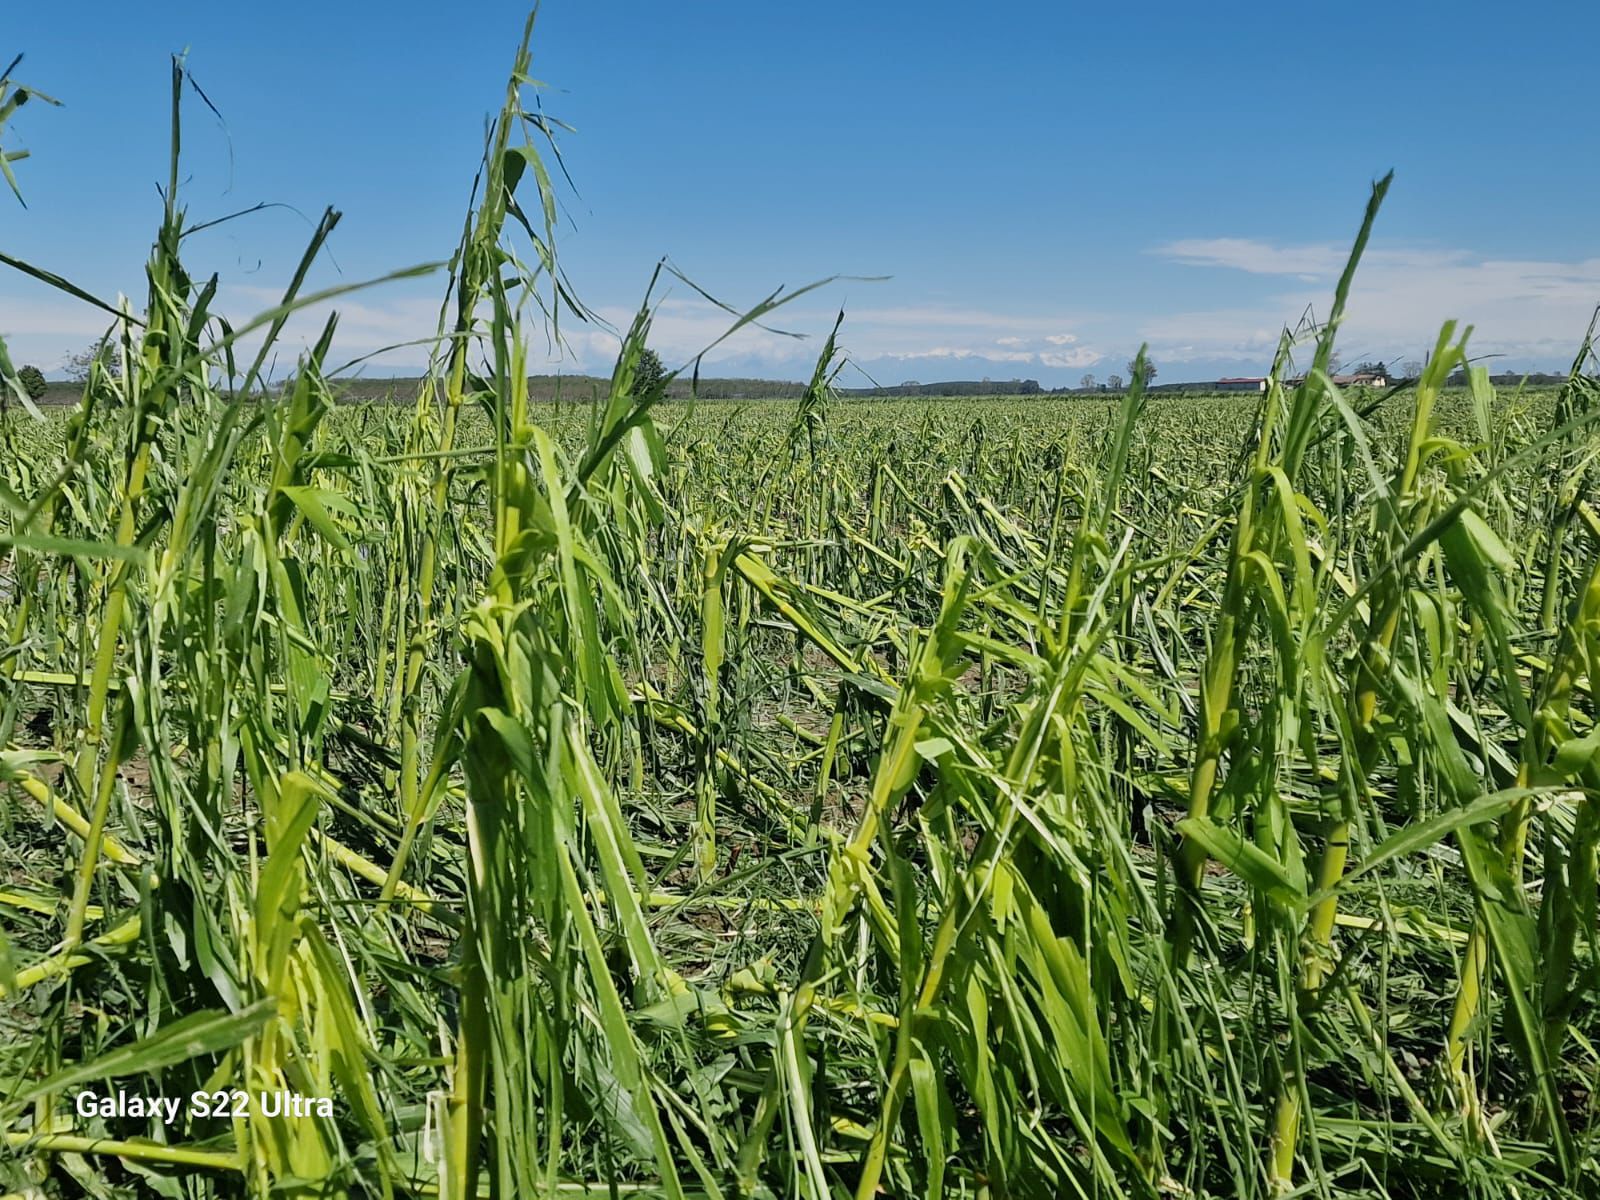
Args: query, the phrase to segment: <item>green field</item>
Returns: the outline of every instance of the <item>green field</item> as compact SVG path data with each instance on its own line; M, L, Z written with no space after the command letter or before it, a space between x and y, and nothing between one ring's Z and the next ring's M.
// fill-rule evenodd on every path
M177 255L186 217L171 190L141 312L121 321L71 413L0 414L0 1195L738 1197L1593 1196L1600 1193L1597 850L1600 846L1600 518L1594 506L1600 404L1587 345L1561 390L1444 389L1464 363L1466 332L1446 324L1424 377L1382 393L1342 394L1326 379L1344 294L1315 340L1285 347L1266 396L843 400L831 340L800 400L690 403L632 383L650 328L648 304L629 333L608 392L591 405L529 403L528 331L559 299L540 260L554 213L513 83L457 259L435 369L415 405L337 404L335 323L280 395L256 374L288 308L224 327ZM119 1091L184 1099L170 1121L78 1107ZM332 1113L265 1114L258 1095L328 1097ZM187 1098L240 1089L244 1112L205 1115Z

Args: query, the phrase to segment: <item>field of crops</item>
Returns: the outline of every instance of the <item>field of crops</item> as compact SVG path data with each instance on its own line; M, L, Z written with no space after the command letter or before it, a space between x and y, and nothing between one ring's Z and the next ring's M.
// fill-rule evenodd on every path
M111 350L69 415L0 414L0 1194L19 1196L874 1197L1593 1196L1600 1193L1600 930L1595 899L1600 823L1600 521L1594 503L1600 397L1587 344L1559 393L1443 388L1465 361L1466 331L1445 324L1424 376L1382 393L1342 394L1326 379L1349 274L1323 327L1283 351L1266 396L844 402L831 339L802 401L686 404L633 385L650 307L628 332L609 395L559 408L527 402L528 346L548 312L576 319L554 271L551 185L519 97L523 57L489 147L476 205L453 263L435 371L416 405L337 405L335 321L284 392L262 390L259 372L301 287L255 321L221 322L208 281L184 273L176 154L142 310L108 318ZM182 1099L170 1117L88 1104L118 1094ZM279 1092L332 1101L270 1116ZM1355 247L1354 267L1383 195L1378 185Z

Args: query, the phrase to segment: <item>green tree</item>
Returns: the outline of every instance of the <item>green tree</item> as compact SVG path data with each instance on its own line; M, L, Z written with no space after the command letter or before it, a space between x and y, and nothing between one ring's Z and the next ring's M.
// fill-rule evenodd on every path
M81 351L68 356L64 364L64 369L69 379L76 383L86 383L90 378L94 365L98 362L106 373L115 379L121 372L115 356L111 341L95 341Z
M47 383L42 372L37 366L25 365L18 372L18 379L31 400L38 401L43 397L47 390Z
M635 367L631 393L636 396L646 395L660 388L665 378L665 371L659 355L653 350L647 347L642 349Z

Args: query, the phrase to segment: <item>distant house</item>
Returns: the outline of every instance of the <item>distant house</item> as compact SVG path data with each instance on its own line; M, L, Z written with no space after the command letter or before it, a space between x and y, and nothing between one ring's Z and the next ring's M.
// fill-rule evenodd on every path
M1205 382L1187 382L1158 385L1148 389L1157 392L1191 392L1204 393L1225 392L1266 393L1271 382L1271 377L1227 377ZM1385 388L1391 384L1386 371L1379 363L1377 369L1369 369L1366 363L1361 368L1350 374L1339 374L1331 376L1333 383L1342 388L1360 387L1369 388ZM1288 390L1305 383L1305 375L1282 378L1280 383Z

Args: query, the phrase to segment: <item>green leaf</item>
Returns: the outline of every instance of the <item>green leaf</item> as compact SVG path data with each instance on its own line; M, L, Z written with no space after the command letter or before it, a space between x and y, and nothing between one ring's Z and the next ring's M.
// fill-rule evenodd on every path
M1177 823L1176 830L1185 837L1191 838L1204 848L1210 856L1259 891L1288 908L1297 908L1305 902L1304 894L1294 883L1284 866L1273 859L1253 843L1203 817L1187 817Z
M1561 742L1557 748L1552 766L1558 774L1564 777L1574 776L1586 767L1600 759L1600 726L1596 726L1589 734L1581 738L1572 738Z
M261 1031L276 1016L276 1001L268 997L236 1013L219 1010L204 1010L171 1022L156 1033L94 1059L70 1065L15 1095L12 1102L19 1104L90 1081L148 1073L200 1056L225 1051Z
M281 493L289 498L302 515L324 539L342 551L350 550L350 543L329 509L333 507L348 507L348 501L329 490L306 486L286 485L280 488Z
M107 542L94 542L48 535L20 534L0 534L0 547L11 547L43 554L52 554L93 559L115 559L142 566L148 562L148 550L139 544L125 546Z
M1301 904L1309 908L1345 890L1357 880L1390 860L1419 852L1442 841L1457 830L1497 819L1508 811L1520 800L1539 794L1539 789L1515 788L1484 795L1469 803L1448 810L1432 818L1407 825L1385 840L1356 868L1348 872L1338 884L1306 898Z

